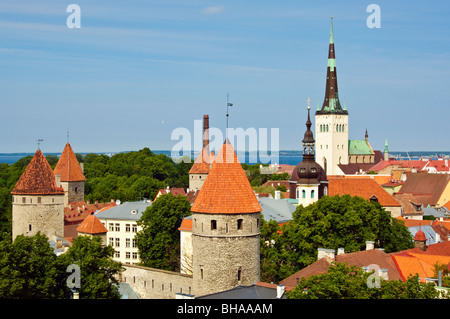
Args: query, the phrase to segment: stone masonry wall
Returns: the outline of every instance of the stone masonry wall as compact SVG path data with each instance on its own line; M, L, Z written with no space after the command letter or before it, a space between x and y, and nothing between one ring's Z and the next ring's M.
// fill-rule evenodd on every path
M128 283L142 299L176 299L176 293L191 294L193 293L193 288L192 275L188 275L180 273L133 265L123 265L125 270L120 276L119 281Z

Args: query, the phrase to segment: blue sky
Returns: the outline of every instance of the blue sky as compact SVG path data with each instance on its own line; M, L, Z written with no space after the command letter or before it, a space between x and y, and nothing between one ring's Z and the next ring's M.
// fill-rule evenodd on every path
M234 105L230 110L230 127L279 128L280 149L297 150L305 130L306 100L310 97L313 110L322 102L325 89L327 54L331 13L333 17L339 93L349 112L349 139L363 139L367 127L373 148L382 150L387 136L391 151L449 151L448 125L450 114L448 103L450 64L450 36L448 22L449 3L445 1L245 1L167 0L155 1L16 0L0 2L0 152L33 152L37 149L36 139L45 139L40 148L45 152L61 152L67 140L66 133L70 130L70 143L76 152L112 152L136 150L146 147L156 150L170 149L178 142L170 140L172 131L181 126L193 131L195 120L201 120L204 114L209 114L211 127L225 128L226 98L228 92ZM377 3L381 10L381 29L371 29L366 26L367 5ZM66 7L73 2L81 7L81 29L68 29Z

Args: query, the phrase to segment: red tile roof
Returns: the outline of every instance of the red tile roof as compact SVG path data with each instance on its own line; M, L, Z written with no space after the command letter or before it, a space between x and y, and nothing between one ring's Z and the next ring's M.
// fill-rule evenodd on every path
M59 174L61 177L61 181L65 182L76 181L85 181L85 177L82 170L80 165L69 143L67 143L56 166L55 165L54 174Z
M328 177L329 183L329 196L341 195L348 194L352 196L358 196L363 198L367 200L371 200L372 196L376 196L381 206L389 207L401 207L400 203L396 200L374 180L371 178L352 178L332 177Z
M228 140L226 140L218 154L206 179L199 194L196 199L191 209L191 212L221 214L228 214L251 213L261 212L261 207L235 152Z
M442 194L450 181L450 174L439 174L417 173L411 173L408 177L398 193L407 193L415 195L416 200L420 200L418 195L425 196L429 196L428 201L424 197L420 203L425 205L435 206L438 202Z
M174 195L175 196L181 195L186 196L186 193L184 189L182 188L171 188L169 189L159 189L159 190L154 200L156 200L156 198L162 195L170 193Z
M95 234L105 233L108 231L105 227L96 216L92 215L88 215L85 219L77 228L76 230L80 233Z
M79 224L88 216L93 214L97 211L104 209L107 209L118 205L114 201L103 203L97 203L89 204L83 201L78 202L72 202L67 205L64 209L64 215L65 225L75 224Z
M190 218L187 218L183 219L181 224L178 230L183 231L192 231L192 219Z
M195 161L189 172L189 174L208 174L210 170L210 165L214 160L214 155L213 153L209 154L208 153L206 148L205 147Z
M43 195L64 194L64 191L62 187L57 187L54 174L49 164L40 149L38 149L28 165L11 192L12 194L35 195Z

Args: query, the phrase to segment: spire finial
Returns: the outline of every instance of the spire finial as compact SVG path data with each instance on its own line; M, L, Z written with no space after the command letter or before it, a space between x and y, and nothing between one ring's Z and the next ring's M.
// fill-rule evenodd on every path
M227 92L227 111L226 118L227 116L226 125L226 137L228 138L227 134L228 132L228 119L229 115L228 108L229 106L233 106L233 104L231 103L229 103L229 95Z
M40 143L44 141L43 139L38 139L37 142L38 149L40 149Z

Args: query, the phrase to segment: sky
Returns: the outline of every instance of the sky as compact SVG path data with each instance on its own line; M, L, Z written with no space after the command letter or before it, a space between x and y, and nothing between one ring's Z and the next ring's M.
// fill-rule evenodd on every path
M391 151L450 151L448 128L450 109L448 102L450 63L450 36L448 23L449 1L297 1L255 1L163 0L159 1L73 0L16 0L0 2L0 153L33 152L37 149L37 140L41 138L40 148L45 152L62 152L67 140L78 153L134 151L147 147L153 150L171 150L178 141L171 138L175 129L183 128L191 132L194 146L194 123L208 113L211 127L226 130L227 95L233 106L229 108L229 128L279 130L279 150L300 150L305 127L307 99L310 98L313 111L323 103L331 16L333 21L338 83L341 103L345 103L349 113L349 139L363 139L367 128L372 148L383 150L386 137ZM373 3L380 7L380 28L369 28L367 7ZM69 4L77 4L80 9L80 28L68 28Z

